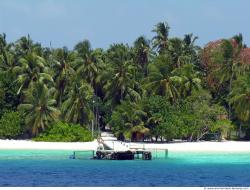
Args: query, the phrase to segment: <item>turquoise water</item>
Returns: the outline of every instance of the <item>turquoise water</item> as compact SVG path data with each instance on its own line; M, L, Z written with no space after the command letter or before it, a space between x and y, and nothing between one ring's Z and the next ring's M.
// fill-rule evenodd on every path
M142 160L126 161L92 160L86 159L91 155L90 151L86 156L84 160L75 160L69 159L69 155L71 155L72 151L26 151L0 150L0 186L250 186L250 153L188 153L183 152L179 153L169 152L167 159L155 159L151 161L140 161Z

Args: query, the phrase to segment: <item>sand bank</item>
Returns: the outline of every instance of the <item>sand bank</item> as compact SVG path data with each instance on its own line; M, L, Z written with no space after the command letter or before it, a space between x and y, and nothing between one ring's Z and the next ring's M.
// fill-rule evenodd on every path
M188 142L168 143L161 144L151 143L130 143L130 148L137 147L143 147L146 149L167 149L170 151L203 151L210 152L208 151L215 152L250 152L250 142L234 141L224 141L222 142Z
M224 152L250 152L250 142L234 141L226 141L222 142L189 142L167 143L126 143L127 146L131 148L159 149L167 149L170 151L210 151L215 152L213 151ZM0 149L4 150L8 149L19 150L37 150L92 150L96 150L98 146L97 141L87 142L36 142L28 140L0 140Z
M16 150L91 150L96 149L98 145L97 141L87 142L36 142L29 140L0 140L0 149L5 150L11 149Z

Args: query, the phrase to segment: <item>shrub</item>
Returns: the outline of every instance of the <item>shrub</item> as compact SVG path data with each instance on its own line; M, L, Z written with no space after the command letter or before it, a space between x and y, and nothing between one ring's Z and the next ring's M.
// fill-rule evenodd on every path
M20 114L17 112L5 112L1 118L0 121L0 138L15 138L19 136L22 132L21 125L21 121Z
M70 124L61 122L56 122L45 131L42 133L37 137L33 138L33 140L38 141L57 142L83 142L92 141L93 139L89 130L79 125L74 124Z

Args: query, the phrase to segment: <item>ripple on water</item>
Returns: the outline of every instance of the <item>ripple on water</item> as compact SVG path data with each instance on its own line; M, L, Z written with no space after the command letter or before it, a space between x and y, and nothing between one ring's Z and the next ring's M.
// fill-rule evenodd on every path
M169 158L149 161L142 161L138 160L134 161L76 160L67 159L72 151L0 151L0 186L250 186L250 180L249 176L250 170L250 153L239 153L235 154L229 153L169 153Z

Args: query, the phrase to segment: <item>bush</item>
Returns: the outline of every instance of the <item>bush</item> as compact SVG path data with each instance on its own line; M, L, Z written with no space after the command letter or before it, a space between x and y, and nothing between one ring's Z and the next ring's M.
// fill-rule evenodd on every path
M0 121L0 138L15 138L19 136L22 132L21 125L21 121L20 114L17 112L5 112L1 118Z
M45 131L42 133L37 137L33 138L33 140L38 141L57 142L83 142L92 141L93 139L89 130L79 125L74 124L70 124L61 122L56 122Z

